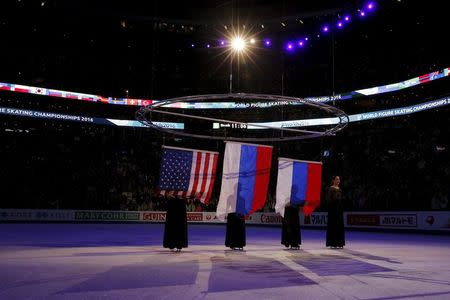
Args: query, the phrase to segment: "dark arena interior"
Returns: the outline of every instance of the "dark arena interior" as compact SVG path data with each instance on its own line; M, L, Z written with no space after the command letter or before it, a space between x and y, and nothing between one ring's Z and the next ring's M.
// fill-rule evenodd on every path
M443 1L386 0L382 1L204 0L197 1L13 0L4 2L0 11L1 56L0 79L0 299L393 299L450 299L450 65L447 4ZM230 234L244 231L244 244L230 243ZM286 243L285 229L298 240ZM332 241L336 231L342 232L342 242ZM172 237L180 235L181 244L173 243Z

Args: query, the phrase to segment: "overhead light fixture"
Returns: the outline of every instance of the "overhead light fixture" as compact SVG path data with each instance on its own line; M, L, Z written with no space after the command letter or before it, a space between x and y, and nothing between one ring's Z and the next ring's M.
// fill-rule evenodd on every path
M239 36L235 36L231 41L231 46L234 51L240 52L244 50L246 45L244 39Z

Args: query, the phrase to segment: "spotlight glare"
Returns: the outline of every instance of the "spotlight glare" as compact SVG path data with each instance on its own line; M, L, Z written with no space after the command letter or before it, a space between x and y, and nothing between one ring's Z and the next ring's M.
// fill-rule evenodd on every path
M344 17L344 20L347 22L351 21L350 20L350 15L349 17L348 15Z
M325 32L325 33L329 31L329 26L328 25L324 25L322 28L322 31Z
M305 46L304 45L304 41L302 40L301 40L298 42L298 46L301 47Z
M232 49L239 52L244 50L245 48L245 41L239 36L232 39L231 44Z
M253 38L251 38L250 41L251 44L255 44L255 39Z
M221 46L224 46L225 45L225 41L224 40L220 40L219 42Z
M270 39L266 39L264 42L264 44L266 47L270 47L271 45L271 40Z
M369 10L373 10L375 5L373 2L371 2L367 4L367 9Z
M342 28L343 26L343 24L340 20L337 24L338 29L339 28Z
M365 17L366 14L365 11L361 10L359 14L360 16L361 17Z
M289 42L286 44L286 50L290 52L294 50L294 47L293 43Z

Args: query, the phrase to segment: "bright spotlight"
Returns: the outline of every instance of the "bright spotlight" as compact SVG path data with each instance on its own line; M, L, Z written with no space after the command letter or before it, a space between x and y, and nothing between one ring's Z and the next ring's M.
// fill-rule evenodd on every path
M239 52L244 50L245 48L245 41L240 37L236 37L232 39L231 44L232 49Z

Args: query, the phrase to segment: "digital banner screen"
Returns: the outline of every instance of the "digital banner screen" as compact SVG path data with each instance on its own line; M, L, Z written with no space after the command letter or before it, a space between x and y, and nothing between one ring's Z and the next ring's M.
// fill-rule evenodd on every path
M110 125L124 127L147 127L138 121L134 120L125 120L105 118L91 117L76 115L63 114L59 113L47 112L32 110L20 109L5 107L0 107L0 115L6 115L22 117L28 117L42 119L47 119L67 121L73 121L77 122L94 124L105 125ZM158 122L154 122L155 125L166 128L175 129L184 129L184 123Z
M110 125L124 127L148 127L135 120L127 120L106 118L90 117L79 115L73 115L22 109L11 108L7 107L0 107L0 115L8 115L20 117L27 117L44 119L60 120L103 125ZM444 98L404 107L395 108L362 113L349 115L349 122L357 122L376 119L398 116L411 114L440 107L445 106L450 104L450 97L444 97ZM320 118L295 120L272 122L264 122L241 124L219 123L215 122L211 125L213 129L229 128L234 129L265 129L256 125L280 128L317 126L334 125L339 123L339 118L335 117L330 118ZM184 123L164 122L152 122L156 125L165 128L182 130L186 128ZM195 122L187 126L195 131Z
M164 101L161 100L105 97L97 95L73 92L29 86L0 82L0 90L7 91L32 94L53 97L93 102L98 102L115 105L140 106L145 106ZM331 96L307 97L299 97L310 101L323 103L335 101L342 101L359 97L380 94L397 91L449 76L450 68L446 68L442 70L433 72L397 83L356 90L351 92L339 94ZM165 105L164 107L178 108L183 109L235 109L258 108L265 108L283 105L302 105L298 102L284 102L270 101L268 102L181 102Z

